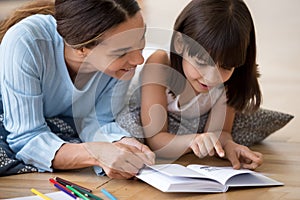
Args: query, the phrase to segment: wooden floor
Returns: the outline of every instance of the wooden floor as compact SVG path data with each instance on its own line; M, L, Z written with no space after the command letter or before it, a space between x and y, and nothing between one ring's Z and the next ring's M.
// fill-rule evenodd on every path
M95 176L94 172L91 168L75 171L51 173L33 173L10 176L0 178L0 199L34 195L29 191L33 187L41 192L46 193L57 191L47 179L57 176L61 177L86 187L92 189L94 194L106 199L100 191L101 188L105 188L120 200L172 200L176 199L193 200L198 200L202 199L209 200L254 200L293 200L300 199L300 183L299 179L300 169L300 156L299 143L270 141L268 140L263 143L252 148L260 151L264 154L265 164L258 169L257 171L284 183L285 186L254 188L242 188L230 189L227 193L212 194L190 193L164 193L138 180L116 180L105 177L99 177ZM183 165L194 163L220 166L229 165L227 161L215 158L207 158L200 160L191 154L181 157L177 162Z
M300 134L298 133L300 129L300 122L299 118L300 112L299 100L300 88L300 68L299 64L300 50L300 0L245 0L252 14L256 28L257 40L258 62L260 66L261 76L260 81L263 94L263 107L292 114L296 117L285 127L269 137L262 143L252 148L264 154L265 163L257 170L277 180L285 183L285 186L279 187L253 188L239 189L231 190L223 194L165 194L139 181L127 180L111 180L106 177L96 177L90 169L86 169L73 172L59 173L58 175L68 178L91 188L98 194L101 187L104 187L120 199L215 199L228 199L232 200L239 199L260 199L264 200L291 199L300 199ZM171 29L175 19L180 10L190 1L188 0L141 0L145 18L147 22L147 27L152 28ZM40 190L44 192L56 191L48 182L49 178L57 174L44 173L42 174L27 174L5 177L0 178L0 199L25 195L31 195L30 189L33 185L37 185ZM206 164L228 165L227 161L219 160L214 158L197 161L190 154L178 161L183 164L187 164L189 159ZM13 1L0 1L0 17L4 16L8 11L16 5Z

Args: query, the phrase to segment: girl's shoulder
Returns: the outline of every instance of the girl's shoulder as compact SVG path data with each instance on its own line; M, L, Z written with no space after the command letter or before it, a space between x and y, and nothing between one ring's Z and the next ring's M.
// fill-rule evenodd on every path
M170 62L169 55L166 51L162 50L157 50L152 54L150 55L146 61L147 64L154 63L162 64L163 65L168 65L169 67Z

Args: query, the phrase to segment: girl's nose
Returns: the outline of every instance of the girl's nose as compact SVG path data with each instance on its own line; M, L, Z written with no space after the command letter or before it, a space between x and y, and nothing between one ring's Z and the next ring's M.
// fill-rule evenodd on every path
M222 83L222 77L220 71L219 72L218 67L214 66L215 67L209 66L205 72L204 77L206 81L210 84L208 85L214 85Z

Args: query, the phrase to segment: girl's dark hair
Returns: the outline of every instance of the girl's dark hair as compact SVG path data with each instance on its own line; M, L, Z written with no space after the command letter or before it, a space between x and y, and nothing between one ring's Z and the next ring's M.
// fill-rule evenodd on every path
M18 9L7 19L1 22L0 37L0 41L1 41L5 33L11 26L28 16L35 14L51 14L56 18L57 24L57 30L64 39L66 43L77 48L86 47L91 48L99 43L98 36L107 30L116 26L133 16L141 9L135 0L56 0L55 2L47 0L36 0ZM98 40L93 40L94 37Z
M181 33L186 36L192 40L196 43L185 47L189 56L202 56L203 51L199 50L199 46L202 46L209 54L214 63L225 69L235 68L233 73L229 80L224 83L227 95L227 103L237 111L244 112L249 112L257 110L260 105L262 96L257 78L259 77L256 61L256 44L254 24L250 13L245 3L241 0L192 0L181 13L177 19L174 26L174 30ZM182 67L182 56L175 53L174 42L175 34L173 34L171 45L171 66L184 75Z

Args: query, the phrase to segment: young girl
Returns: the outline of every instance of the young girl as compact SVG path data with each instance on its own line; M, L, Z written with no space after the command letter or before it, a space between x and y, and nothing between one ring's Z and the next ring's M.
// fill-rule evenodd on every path
M141 52L144 47L144 41L145 25L137 2L133 0L56 0L55 4L50 1L38 1L28 6L18 10L9 18L1 24L0 66L1 100L3 104L4 116L4 125L9 134L6 139L10 147L16 154L16 158L36 167L41 172L56 169L73 169L94 166L101 167L107 175L113 178L132 178L144 164L154 164L154 155L148 147L131 138L129 133L117 125L114 121L114 115L118 110L113 103L115 98L122 98L123 93L114 92L117 84L123 86L134 74L135 67L144 61ZM57 116L64 116L76 119L79 136L83 143L68 143L53 133L47 125L45 119Z
M250 112L258 109L261 101L261 94L257 78L256 50L255 33L253 22L249 11L243 0L192 0L183 10L176 21L172 38L170 56L160 49L150 56L143 68L141 78L142 82L141 89L141 120L146 142L158 156L177 158L183 154L193 151L195 155L202 157L216 153L221 157L226 157L236 169L243 168L255 169L263 163L262 153L251 151L248 147L240 145L234 142L231 135L234 117L236 112ZM168 113L178 115L185 120L190 120L210 114L203 133L199 134L197 129L187 134L174 134L170 132Z

